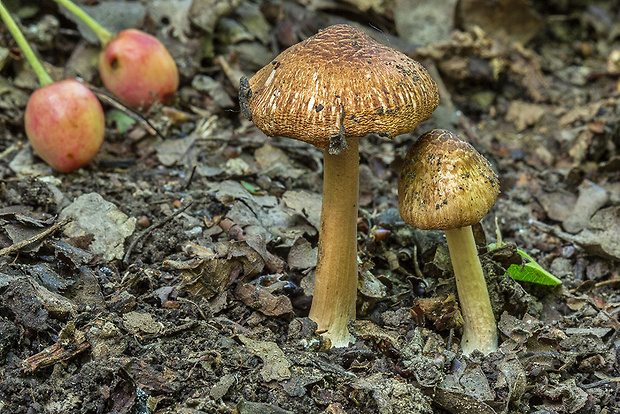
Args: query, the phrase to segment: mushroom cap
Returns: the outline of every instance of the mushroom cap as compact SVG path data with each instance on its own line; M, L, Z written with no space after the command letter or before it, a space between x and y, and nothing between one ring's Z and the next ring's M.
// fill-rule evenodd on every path
M404 221L418 228L428 230L444 230L469 226L479 222L494 204L499 193L499 181L488 160L481 155L472 145L462 140L455 134L447 130L435 129L424 134L408 151L403 169L400 175L398 190L399 196L399 210Z
M269 64L257 72L240 90L240 99L243 112L260 129L269 136L277 135L296 139L310 143L321 149L329 148L331 137L362 137L371 133L391 137L411 131L421 122L428 119L436 108L439 100L437 86L423 66L404 54L377 42L362 31L351 26L343 24L328 27L315 35L285 50Z

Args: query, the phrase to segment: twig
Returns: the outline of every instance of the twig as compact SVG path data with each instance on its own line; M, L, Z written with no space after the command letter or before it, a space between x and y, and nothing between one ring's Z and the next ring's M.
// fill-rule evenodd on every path
M83 82L99 99L125 114L139 124L146 130L148 134L152 136L156 135L165 140L166 138L160 131L151 124L151 122L139 113L125 105L105 91L87 84Z
M609 279L611 280L602 281L595 284L594 287L597 288L603 286L605 286L611 284L620 283L620 279Z
M49 228L27 239L23 240L1 250L0 251L0 257L16 252L32 244L40 241L47 237L54 232L60 228L64 226L74 219L67 218L53 225Z
M186 190L188 190L191 184L195 174L197 167L195 164L192 168L190 175L183 189Z
M70 321L60 333L57 342L38 353L22 361L21 365L26 372L33 373L38 370L44 368L54 365L59 362L66 361L87 350L90 346L90 344L83 333L75 329L74 322Z
M449 335L446 348L447 350L451 350L452 346L453 339L454 335L454 328L450 328L449 333Z
M532 220L531 224L546 233L550 233L559 238L571 243L581 245L579 238L569 233L564 232L557 227L552 225L547 224L537 220Z
M434 79L437 86L442 104L444 106L451 110L455 110L458 117L459 125L462 127L471 143L475 143L479 141L479 137L472 126L469 118L461 111L456 108L452 99L452 95L444 83L440 73L433 59L427 59L423 62L425 67L433 79Z
M21 141L16 143L15 143L10 146L7 148L1 153L0 154L0 160L4 158L14 151L21 149L21 148L23 145Z
M243 73L239 70L235 68L231 67L228 61L223 57L223 56L219 55L214 58L214 62L220 67L228 79L235 89L239 89L240 85L240 80L243 76Z
M190 300L183 297L179 297L176 299L180 302L183 302L188 303L194 306L200 314L203 319L203 320L208 321L209 319L198 304L193 301Z
M418 262L417 251L417 247L414 243L413 248L413 260L414 270L416 275L419 279L424 280L424 276L421 270Z
M460 126L462 127L470 142L475 145L480 141L479 137L472 126L471 120L461 111L457 110L458 117Z
M162 220L153 224L144 230L135 237L130 244L123 258L123 262L126 267L129 263L129 257L139 240L144 238L156 229L164 225L180 214L187 210L189 207L193 205L193 202L189 202L189 203L176 211Z
M583 384L583 383L579 385L582 389L586 389L598 387L603 385L607 385L607 384L620 382L620 377L611 377L613 378L608 378L588 384Z
M445 85L437 67L435 64L434 60L429 58L424 60L423 64L426 69L435 82L437 86L443 105L450 109L455 109L451 94L448 89Z

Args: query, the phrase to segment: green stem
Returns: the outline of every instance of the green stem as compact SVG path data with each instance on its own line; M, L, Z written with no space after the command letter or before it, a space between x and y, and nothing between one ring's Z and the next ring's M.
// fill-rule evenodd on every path
M89 29L93 31L99 40L101 44L102 48L105 48L110 41L114 38L114 35L103 27L95 20L74 3L70 0L54 0L59 4L64 7L86 25Z
M54 82L46 71L21 31L9 13L4 6L1 0L0 1L0 16L6 25L9 31L14 38L16 42L23 52L27 60L35 72L39 80L41 86L45 86Z

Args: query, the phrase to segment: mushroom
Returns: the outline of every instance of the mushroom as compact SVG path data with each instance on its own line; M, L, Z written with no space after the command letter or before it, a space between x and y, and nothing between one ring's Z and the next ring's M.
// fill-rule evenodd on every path
M494 204L499 192L499 181L489 162L469 144L450 131L435 129L423 135L408 151L398 185L400 215L408 223L423 230L444 230L455 275L457 290L464 322L461 345L464 353L469 355L475 348L486 354L497 349L497 330L486 284L473 235L472 225L478 223Z
M374 133L388 138L411 131L421 122L428 119L438 104L439 97L436 85L422 65L403 54L375 41L361 30L344 24L331 26L284 51L249 80L242 78L239 94L242 113L267 135L288 137L309 143L324 151L323 194L314 295L309 316L336 348L346 346L353 340L347 328L348 321L355 318L358 274L357 257L356 225L358 204L359 159L358 138Z

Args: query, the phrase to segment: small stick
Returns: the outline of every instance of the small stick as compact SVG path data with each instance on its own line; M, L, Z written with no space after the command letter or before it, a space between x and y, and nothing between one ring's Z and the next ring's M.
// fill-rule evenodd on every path
M192 168L190 175L186 183L183 188L184 190L188 190L193 180L197 167L197 165L194 165Z
M25 372L32 373L40 369L55 365L56 363L66 361L87 350L91 346L84 334L75 330L74 322L69 322L66 327L62 330L56 343L46 348L40 352L23 360L21 364Z
M74 219L68 218L53 225L49 228L27 239L23 240L1 250L0 251L0 257L8 255L18 251L34 243L38 242L42 240L60 228L64 226Z
M418 262L417 251L417 245L413 244L413 260L414 270L416 275L420 280L424 280L424 276L421 270Z
M223 56L219 55L213 61L220 67L231 83L236 89L239 89L241 83L240 80L243 76L243 73L237 69L233 68Z
M432 59L426 59L423 63L425 67L433 79L435 80L443 105L452 110L455 110L455 106L452 99L452 96L445 84L435 63ZM472 127L469 119L461 110L456 111L458 116L459 124L464 130L470 141L474 142L479 141L478 135Z
M610 285L608 284L620 283L620 279L612 279L608 280L596 283L594 286L596 288L603 286Z
M189 202L189 203L168 216L164 219L158 222L154 223L150 226L137 235L132 241L129 246L123 258L123 263L127 266L129 263L129 257L131 253L135 247L138 241L144 238L156 229L162 226L170 221L175 217L186 211L189 207L193 205L193 202Z
M156 135L165 140L166 138L157 128L152 125L150 121L134 110L128 107L109 94L109 93L86 83L81 82L86 86L102 101L112 106L135 121L146 130L148 134L152 136Z
M177 299L179 302L183 302L188 303L194 306L200 314L203 319L203 320L208 321L209 319L203 311L198 304L193 301L190 300L183 297L178 297ZM159 335L162 336L169 336L167 335Z
M451 109L455 108L452 98L452 96L445 84L437 67L433 59L425 59L422 63L429 73L435 82L439 91L439 94L442 100L443 105Z
M620 382L620 377L613 377L611 378L607 378L593 383L587 384L583 384L583 383L579 385L582 389L586 389L593 388L612 383Z
M22 148L22 142L18 142L16 143L15 143L10 146L1 153L0 154L0 160L4 158L13 152Z

